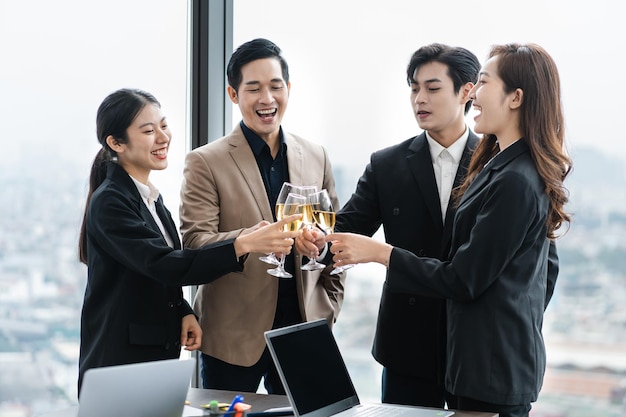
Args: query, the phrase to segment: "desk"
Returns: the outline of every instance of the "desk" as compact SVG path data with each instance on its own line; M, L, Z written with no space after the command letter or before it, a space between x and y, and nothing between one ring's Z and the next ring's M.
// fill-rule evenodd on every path
M190 388L188 392L187 399L192 407L198 407L202 404L206 404L212 400L228 403L232 401L233 397L238 394L244 395L244 403L252 405L252 411L257 412L264 411L270 408L290 406L289 401L287 397L282 395L271 395L251 393L243 393L231 391L214 390ZM479 412L456 411L452 417L497 417L498 414Z
M212 400L216 400L222 402L230 403L235 395L240 394L244 395L244 402L248 404L252 405L252 411L258 412L277 407L285 407L290 405L287 397L282 395L271 395L251 393L243 393L231 391L190 388L187 395L187 399L192 407L200 407L200 405L208 403ZM42 414L37 417L74 417L77 411L77 407L71 407L73 408ZM497 417L498 414L479 412L456 411L453 417Z
M230 391L194 388L190 388L187 395L187 399L190 406L200 408L201 404L206 404L213 400L225 403L230 403L235 395L241 394L244 398L244 403L252 405L252 411L264 411L271 408L282 407L286 407L290 406L288 398L283 395L272 395Z

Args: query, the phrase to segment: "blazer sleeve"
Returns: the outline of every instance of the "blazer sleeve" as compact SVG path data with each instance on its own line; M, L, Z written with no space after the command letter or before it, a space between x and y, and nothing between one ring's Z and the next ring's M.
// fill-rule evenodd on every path
M522 262L514 258L516 253L528 238L527 234L537 216L537 197L534 190L521 174L509 171L488 186L489 190L487 196L479 202L474 203L477 207L472 209L466 219L458 220L463 208L462 202L457 211L457 221L463 221L463 224L456 224L455 234L461 227L462 240L454 250L450 261L441 261L431 258L422 258L406 250L395 247L392 251L389 270L390 286L393 290L465 302L474 300L482 295L511 263ZM545 225L545 218L536 222L542 227ZM545 233L545 229L537 234ZM545 241L542 237L542 247Z
M546 309L552 297L554 292L559 271L559 259L555 241L551 239L549 247L548 261L547 274L548 272L547 281L546 294L545 305Z
M198 318L195 313L193 309L190 305L187 300L183 299L180 307L181 319L190 314L194 314L194 316L196 316L196 320Z
M197 248L207 244L228 239L235 239L244 229L238 229L224 232L219 231L220 215L220 198L214 172L212 168L198 151L193 151L186 154L183 176L183 180L180 193L180 214L182 239L184 247Z
M91 242L116 263L135 272L139 275L143 275L169 286L177 286L199 284L211 282L228 272L240 271L241 267L236 256L233 241L229 240L194 250L175 250L169 247L161 234L147 225L139 213L134 209L135 205L120 193L112 191L100 194L92 200L88 217L88 231Z
M347 203L339 211L337 215L337 231L351 232L366 235L371 237L380 227L382 223L381 218L380 209L377 203L379 200L378 191L376 185L374 167L374 156L372 156L370 162L366 167L363 174L358 181L356 189Z

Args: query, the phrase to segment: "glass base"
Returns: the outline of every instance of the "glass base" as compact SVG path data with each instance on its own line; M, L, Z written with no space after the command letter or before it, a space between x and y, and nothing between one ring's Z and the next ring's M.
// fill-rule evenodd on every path
M274 254L272 254L268 255L259 257L259 261L260 260L268 264L278 266L280 263L280 261L276 258Z
M283 278L291 278L294 276L282 268L281 267L277 267L277 268L267 270L267 273L276 277Z
M329 273L332 275L340 274L342 272L355 266L354 264L347 264L345 265L336 267Z
M306 264L301 266L301 270L311 271L316 270L320 270L326 268L326 265L318 262L311 258L311 260Z

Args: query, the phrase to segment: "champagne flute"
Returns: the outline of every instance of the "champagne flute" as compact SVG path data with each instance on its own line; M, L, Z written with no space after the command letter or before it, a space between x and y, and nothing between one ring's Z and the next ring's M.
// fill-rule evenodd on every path
M327 190L324 189L317 193L315 197L317 201L313 206L313 213L315 220L318 225L325 233L329 234L333 232L336 220L336 213L333 208L332 202ZM338 274L354 266L354 264L348 264L336 267L329 274Z
M303 209L307 201L306 197L290 192L284 202L277 202L276 207L276 214L277 220L280 220L287 216L295 214L302 214ZM293 276L284 269L284 265L286 257L284 253L281 253L279 265L275 268L266 271L271 275L282 278L292 278ZM302 225L302 219L298 219L283 226L283 231L297 231Z
M284 182L279 193L277 200L277 204L284 204L285 201L289 193L293 193L302 195L306 196L309 192L313 192L317 191L316 186L298 186L288 182ZM260 260L266 263L277 266L280 264L280 260L276 257L274 253L270 253L270 254L259 257Z
M326 232L330 228L331 231L334 226L335 215L329 195L326 189L307 195L311 213L303 216L303 222L306 223L310 231L314 223L315 223ZM323 269L327 266L319 262L314 257L316 252L311 252L309 256L309 262L301 267L302 270L316 270ZM329 214L332 214L332 225L328 226L328 221L331 221ZM308 211L305 208L305 213Z

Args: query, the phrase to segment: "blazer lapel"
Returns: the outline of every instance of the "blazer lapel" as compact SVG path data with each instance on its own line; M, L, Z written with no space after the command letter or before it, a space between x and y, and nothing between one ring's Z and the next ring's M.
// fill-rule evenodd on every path
M472 154L479 142L479 138L470 130L468 139L465 147L458 167L453 185L453 190L461 185L467 173ZM443 248L448 248L451 240L454 219L454 215L456 211L456 201L451 197L446 214L443 233Z
M413 152L407 156L408 165L419 188L422 193L423 199L433 219L438 222L439 227L443 228L443 222L441 212L441 208L438 191L434 174L432 160L425 133L416 137L409 147L409 150Z
M230 154L254 198L264 219L269 221L273 221L273 207L270 206L264 184L254 155L238 124L228 140L231 147Z
M287 147L287 155L289 179L290 182L297 185L314 185L315 181L310 184L304 178L306 174L319 175L319 172L311 173L305 172L303 151L301 145L286 132L283 133Z
M174 244L174 249L180 249L181 245L176 226L172 219L171 214L164 205L162 197L159 193L159 196L155 203L156 207L157 213L167 232L171 238Z
M498 154L487 164L470 185L461 199L459 205L460 205L474 194L481 190L488 181L491 176L491 172L501 169L518 156L523 153L528 152L529 148L524 140L520 139Z

